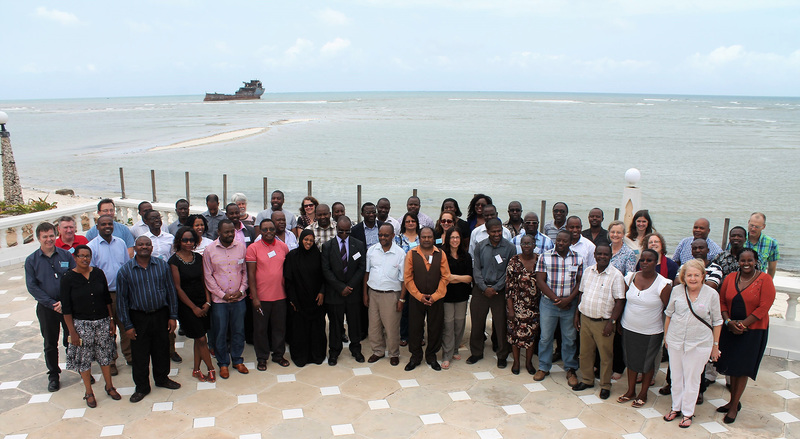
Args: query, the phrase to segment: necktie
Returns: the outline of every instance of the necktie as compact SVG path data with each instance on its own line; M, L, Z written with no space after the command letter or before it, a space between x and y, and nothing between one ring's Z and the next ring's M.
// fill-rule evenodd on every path
M347 271L347 253L346 242L342 239L341 244L340 253L342 262L343 270L344 273L348 272Z

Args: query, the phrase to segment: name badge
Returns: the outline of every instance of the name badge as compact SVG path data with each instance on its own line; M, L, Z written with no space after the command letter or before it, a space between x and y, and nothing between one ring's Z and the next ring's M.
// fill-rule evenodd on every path
M268 257L271 258L275 257L276 256L276 252L273 250L268 253Z
M63 268L67 268L69 267L69 263L66 261L61 261L60 263L60 267Z
M245 260L243 259L238 259L237 262L237 264L242 265L240 264L244 264Z
M435 240L435 244L442 244L443 242L442 238L437 239Z
M577 272L578 268L578 266L576 265L570 265L572 266L568 266L567 268L569 272Z
M245 236L244 238L244 242L247 243L249 243L251 240L250 236Z
M75 250L74 248L71 248L68 250L70 254L73 254Z
M433 260L433 255L429 255L428 258L428 263L431 264L432 264Z
M360 252L356 252L352 257L352 258L354 261L359 259L361 256Z
M496 260L498 264L500 264L504 261L503 260L500 254L496 255L495 256L495 260Z

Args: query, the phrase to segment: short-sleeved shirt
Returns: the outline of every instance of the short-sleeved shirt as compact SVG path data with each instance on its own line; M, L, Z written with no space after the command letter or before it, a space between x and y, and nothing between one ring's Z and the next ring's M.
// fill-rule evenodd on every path
M284 212L286 221L286 230L290 231L297 227L297 219L293 213L284 209L280 212ZM269 208L258 213L255 219L254 225L258 225L260 228L260 223L265 219L271 219L273 211L271 208Z
M695 239L694 237L687 237L680 241L673 256L674 261L681 265L694 258L691 251L692 243ZM709 238L706 238L708 249L707 259L712 260L723 250L716 243Z
M121 238L125 243L128 248L134 247L135 243L135 239L126 225L125 225L116 221L114 221L113 236ZM86 237L90 242L99 235L99 233L96 226L94 226L86 233Z
M547 276L547 284L557 297L565 297L570 295L571 291L576 284L577 276L582 275L584 268L584 263L581 257L574 251L570 249L565 257L561 257L554 248L544 253L537 262L535 272L544 272Z
M91 265L102 270L104 273L108 282L108 287L111 292L116 292L116 280L119 269L130 259L126 245L122 239L112 235L112 240L108 242L100 236L93 239L88 245L92 251L92 256Z
M95 267L90 271L88 279L81 274L71 270L64 274L61 280L61 298L63 314L72 315L73 319L84 320L97 320L108 317L108 307L112 302L105 275L101 269Z
M366 271L369 275L367 285L374 290L381 291L401 291L404 278L406 252L393 241L389 251L384 251L380 244L374 245L367 250L366 259Z
M74 240L72 245L68 245L63 242L60 237L56 238L55 246L63 249L71 253L74 253L74 247L81 245L85 245L89 242L85 236L74 234Z
M778 244L776 240L762 233L756 245L754 245L750 242L749 237L745 240L744 245L745 248L751 248L755 249L759 256L759 261L760 271L767 272L769 262L780 260L780 256L778 248Z
M610 263L602 272L598 271L597 264L589 266L584 272L581 279L580 290L582 293L579 306L579 310L582 314L594 319L600 318L607 319L611 318L612 311L614 307L616 299L625 299L625 285L622 273L612 265Z
M248 264L252 263L256 265L256 286L258 300L268 302L281 300L286 298L283 274L283 269L285 258L289 251L287 245L275 238L271 244L263 240L253 244L247 250L245 259Z

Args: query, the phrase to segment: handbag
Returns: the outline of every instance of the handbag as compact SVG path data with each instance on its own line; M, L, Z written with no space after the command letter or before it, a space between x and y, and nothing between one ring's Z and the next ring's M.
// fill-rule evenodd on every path
M697 315L693 309L691 300L690 300L688 295L688 291L684 285L684 289L686 300L687 298L687 303L692 314L700 321L711 330L713 331L713 328L711 324L706 321L698 315Z

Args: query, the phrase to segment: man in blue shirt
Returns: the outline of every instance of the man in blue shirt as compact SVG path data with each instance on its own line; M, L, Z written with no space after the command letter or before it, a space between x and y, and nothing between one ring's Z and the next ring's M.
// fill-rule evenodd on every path
M136 256L121 267L117 276L117 315L131 343L133 366L133 380L135 384L135 391L129 399L134 403L141 401L150 391L149 370L150 360L152 356L153 376L156 386L174 390L180 388L180 384L168 378L170 365L169 360L169 334L174 333L177 326L177 296L168 262L151 256L153 247L150 238L140 235L135 244Z
M133 257L133 248L135 239L126 225L116 221L114 221L113 235L122 239L125 243L130 257ZM99 201L97 214L101 216L106 215L111 215L113 219L116 214L115 205L113 200L107 198ZM88 241L91 241L99 235L97 226L93 226L85 235Z
M36 312L44 342L44 352L45 360L48 371L48 389L51 393L60 389L60 383L59 378L61 370L58 364L58 343L60 332L63 328L63 346L67 346L68 331L63 318L60 297L60 284L61 278L67 271L75 266L75 261L69 252L55 246L56 239L54 225L45 221L36 227L36 236L41 246L27 258L24 265L28 292L37 300Z

